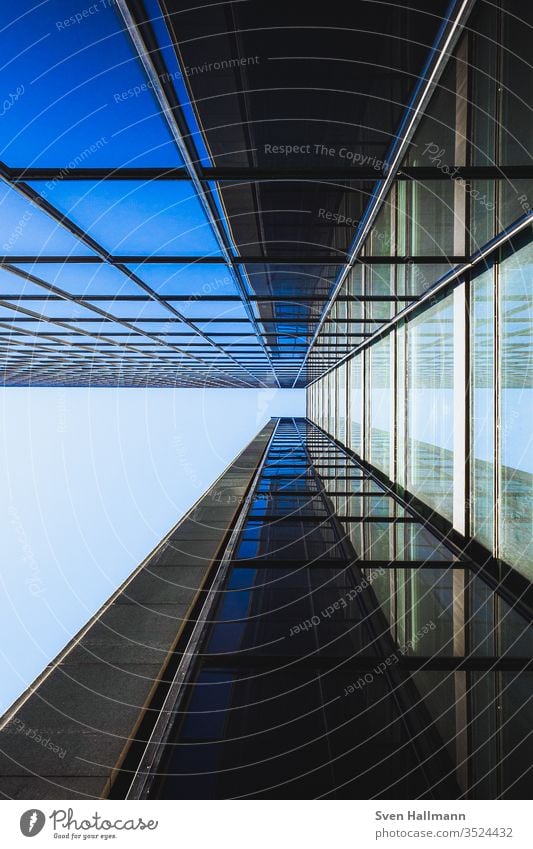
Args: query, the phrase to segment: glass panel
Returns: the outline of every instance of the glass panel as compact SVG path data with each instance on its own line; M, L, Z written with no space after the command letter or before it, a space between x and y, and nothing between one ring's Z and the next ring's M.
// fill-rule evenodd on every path
M472 52L472 103L471 107L472 117L471 165L488 166L494 165L496 161L496 136L497 132L496 103L498 84L498 17L500 13L496 6L485 5L474 10L471 20Z
M408 455L407 488L448 519L452 520L453 498L453 318L452 297L450 296L414 319L407 326L408 349L407 360L408 400L408 419L407 423Z
M417 263L409 262L396 267L398 291L398 295L410 296L416 296L421 294L428 289L449 271L451 270L452 265L448 263ZM406 304L400 303L396 309L401 310Z
M408 159L408 164L416 166L428 166L432 165L431 157L438 157L443 164L451 165L455 163L456 102L456 78L457 62L453 57L448 63L438 83L423 117L414 135Z
M471 533L492 552L493 547L494 491L494 294L494 277L492 269L473 280L471 286L471 344L472 360L471 383L472 426L470 459L471 477Z
M335 386L335 372L330 372L326 378L326 387L328 403L328 410L329 414L327 431L331 434L335 434L335 424L337 413Z
M0 296L7 299L9 295L13 295L17 296L21 294L28 295L32 294L39 298L46 297L47 293L41 286L34 284L4 268L0 268Z
M98 318L96 314L87 308L67 300L57 300L52 301L45 299L44 300L27 302L19 302L19 305L24 308L29 309L39 315L46 316L50 318L61 319L68 321L73 321L80 318ZM2 318L9 317L13 317L13 311L6 307L0 307L0 315ZM88 325L86 329L93 333L93 325Z
M142 289L114 266L103 263L20 263L17 267L48 283L73 295L89 297L96 295L140 295L144 294Z
M375 466L388 475L390 460L390 427L391 411L390 352L391 336L387 337L371 346L369 353L370 363L370 385L369 397L370 403L369 409L370 415L370 462Z
M411 184L412 204L410 224L411 239L410 244L410 251L412 256L428 255L433 256L454 255L454 180L436 180Z
M149 182L130 180L92 182L88 181L70 180L56 185L52 202L110 253L146 256L158 255L195 256L220 254L218 245L191 184L187 181L172 181L160 180ZM38 181L31 184L37 192L45 192L45 185Z
M363 410L362 399L362 368L363 356L360 355L353 358L350 362L350 368L349 372L351 381L350 394L351 441L350 446L353 451L361 456L362 452L362 414Z
M94 255L93 251L87 247L68 231L35 205L30 202L10 186L2 185L0 189L0 241L2 253L7 256L47 256Z
M406 415L406 397L407 393L406 378L406 325L400 324L396 329L396 361L395 365L396 377L395 407L396 425L396 455L393 459L395 464L395 480L401 487L406 487L406 432L407 428Z
M501 689L499 704L501 715L499 719L501 731L501 747L500 751L503 787L509 789L502 794L502 798L511 798L528 799L530 795L531 773L531 748L525 743L531 732L531 697L533 678L531 672L516 673L504 672L499 676Z
M496 230L505 229L499 223L496 228L495 202L497 186L496 180L472 180L470 194L471 199L470 206L470 231L469 235L470 245L470 251L474 253L479 250L493 238ZM508 218L507 223L511 223L520 216L520 212L508 215L509 210L504 208L504 199L500 196L500 219ZM513 197L516 204L516 196L514 192Z
M172 307L188 318L196 320L202 318L218 318L230 321L237 319L248 318L242 302L206 301L199 299L200 300L182 301L171 301Z
M533 242L500 262L500 296L501 352L500 370L501 392L500 431L501 452L499 474L501 512L500 521L500 557L529 577L533 577L533 450L531 422L533 418L533 354L531 333L532 307Z
M455 559L449 550L434 536L427 529L416 523L400 524L374 522L346 523L345 527L354 548L359 557L367 561L415 560L420 561L440 561L451 562Z
M396 641L406 655L430 655L439 654L448 656L454 654L453 614L453 570L427 569L399 569L394 572L396 605L395 623L393 628Z
M526 213L530 213L532 208L533 188L533 180L529 179L517 179L512 181L503 180L499 181L500 194L499 215L497 227L498 232L506 228L520 218Z
M3 139L7 141L0 157L13 167L56 167L70 170L79 167L126 166L180 166L182 162L132 45L112 2L101 2L75 7L60 0L37 4L23 0L10 10L4 7L3 26L0 32L0 51L3 58L3 90L16 97L13 107L3 113ZM54 181L50 189L55 193Z
M517 165L522 164L527 165L531 164L531 140L533 136L533 111L526 106L530 101L533 84L533 71L530 60L531 47L530 26L523 20L528 16L522 0L506 0L502 17L502 37L503 43L501 51L502 70L501 99L501 118L499 122L501 151L501 164Z
M346 439L346 363L335 369L338 412L338 416L336 426L336 437L340 442L345 443Z
M218 264L214 265L157 263L128 264L131 270L156 292L164 296L169 295L219 296L231 296L239 294L238 290L233 277L227 266Z

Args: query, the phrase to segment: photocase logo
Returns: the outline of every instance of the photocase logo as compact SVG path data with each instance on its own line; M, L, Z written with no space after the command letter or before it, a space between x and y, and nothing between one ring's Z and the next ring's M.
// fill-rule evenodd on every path
M27 837L32 837L37 835L43 828L46 820L45 815L43 812L37 809L31 809L22 814L20 821L20 828L23 835Z

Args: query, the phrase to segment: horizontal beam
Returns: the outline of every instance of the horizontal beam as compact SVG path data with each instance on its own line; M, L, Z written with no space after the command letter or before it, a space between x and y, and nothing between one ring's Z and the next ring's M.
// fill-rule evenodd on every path
M283 256L236 255L231 257L230 265L253 265L282 266L287 265L340 266L345 264L346 259L345 255L328 256L307 254L293 255ZM153 255L109 255L109 262L116 265L123 264L142 264L227 265L225 258L221 256ZM382 265L457 264L468 259L462 255L428 255L424 256L363 256L356 259L356 264L365 265L377 264ZM22 255L0 256L0 265L25 263L32 264L104 264L105 260L98 256Z
M287 305L293 304L324 303L327 296L285 295L281 294L269 296L250 296L249 300L258 304L267 303ZM176 295L162 295L163 300L169 302L221 303L232 302L241 303L241 298L237 295L219 295L174 294ZM93 294L81 296L72 295L72 300L82 305L100 301L125 302L150 302L154 299L147 295L130 295ZM416 295L372 295L350 296L337 297L337 302L350 303L382 302L387 303L412 302L417 300L420 296ZM4 299L22 301L61 301L65 299L59 295L6 293L1 292L0 297ZM343 323L366 322L372 319L339 318L335 321ZM224 320L231 320L230 317Z
M383 179L386 174L384 169L367 168L358 166L315 168L295 168L217 167L203 168L196 164L197 177L202 181L235 181L239 182L272 181L332 181L336 180L366 182ZM87 181L116 180L191 180L186 168L85 168L49 167L45 168L10 168L9 173L13 182L82 180ZM533 179L533 166L527 165L478 166L429 165L425 166L404 166L397 172L397 179L401 180L500 179Z
M497 672L523 672L533 670L533 661L530 657L488 656L445 657L441 655L423 656L404 655L399 649L386 657L381 655L355 654L349 657L320 654L318 650L305 656L288 654L270 655L256 653L242 650L238 653L228 654L221 653L211 655L207 653L202 656L205 665L272 668L308 667L320 669L336 669L371 670L379 666L380 662L395 657L394 667L401 667L408 670L439 671L454 671L459 670Z

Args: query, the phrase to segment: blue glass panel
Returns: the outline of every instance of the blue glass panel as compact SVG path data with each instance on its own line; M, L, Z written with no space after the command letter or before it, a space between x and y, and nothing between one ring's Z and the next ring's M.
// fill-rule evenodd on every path
M81 263L22 263L15 266L54 286L75 295L90 297L92 295L141 295L144 291L125 275L113 266L107 264Z
M0 268L0 297L5 299L8 295L19 294L29 295L34 294L41 298L46 295L46 291L41 287L26 280L14 274L3 268Z
M70 301L64 300L43 300L39 301L25 301L18 303L22 308L30 310L35 313L52 318L56 318L68 320L87 317L92 318L96 317L96 314L90 310ZM13 316L13 311L6 308L0 308L0 316ZM92 330L91 326L87 324L87 330ZM13 301L14 304L18 302Z
M236 346L245 345L248 347L253 345L257 347L259 353L262 351L260 344L253 333L253 329L245 331L252 333L252 336L231 336L221 335L216 337L217 342L225 345L229 348L232 348ZM216 325L209 325L210 331L210 335L214 334ZM224 331L219 331L223 334Z
M131 270L156 292L163 295L182 295L215 296L238 295L238 291L233 278L227 266L223 265L176 264L168 263L142 263L128 265Z
M226 319L230 321L235 318L246 318L246 313L242 303L232 302L202 301L172 301L172 306L188 318L208 318L213 317ZM214 324L210 329L214 329Z
M252 325L247 325L242 323L218 322L208 321L210 322L196 322L197 326L207 333L242 333L253 332L253 328ZM236 337L231 341L236 341L237 337Z
M201 133L182 73L177 61L174 48L165 22L161 14L161 10L157 0L145 0L144 5L159 44L160 50L167 67L167 72L172 83L179 101L200 161L202 166L209 167L213 164L210 158Z
M147 342L146 337L140 336L133 331L128 332L128 329L119 323L102 318L101 322L80 323L79 329L97 335L107 335L122 334L116 337L116 341L122 344L134 345L138 342ZM118 352L119 348L116 346L112 347ZM96 314L92 313L94 317L99 318ZM75 324L75 321L70 324Z
M95 254L67 230L11 187L3 184L0 188L0 243L1 253L6 256L17 255L41 256L58 255L62 256L77 255L93 255Z
M216 240L192 186L188 181L159 180L150 182L127 180L101 182L70 180L57 184L53 198L54 205L92 236L99 244L112 253L144 256L163 255L207 256L220 254ZM37 181L31 184L38 193L43 190L43 182Z
M100 309L119 318L129 319L131 321L146 318L168 318L172 315L166 306L153 300L141 302L135 301L117 301L110 300L93 302L95 306Z
M182 161L128 37L111 2L97 2L86 6L73 4L67 0L52 0L37 4L32 0L22 0L10 9L4 8L4 26L0 33L0 49L3 60L4 91L9 94L12 105L3 116L5 138L9 139L1 154L10 166L46 166L63 168L113 166L180 166Z
M153 335L161 333L182 333L189 330L189 328L177 319L165 322L144 321L142 316L140 319L136 321L136 326L144 332ZM176 340L165 336L164 339L168 339L169 343L176 344ZM197 341L193 338L189 338L189 341ZM169 312L168 315L171 317Z

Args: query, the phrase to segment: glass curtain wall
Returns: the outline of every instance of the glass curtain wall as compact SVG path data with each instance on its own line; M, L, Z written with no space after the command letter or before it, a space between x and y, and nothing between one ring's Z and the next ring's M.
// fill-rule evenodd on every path
M346 364L350 393L346 431L351 437L345 443L359 456L413 495L466 536L474 539L488 555L494 556L531 579L533 575L532 527L533 469L533 351L531 331L532 313L533 245L530 232L506 246L467 281L460 281L436 303L414 312L381 339L353 356ZM309 416L327 431L327 422L316 417L313 397L331 377L319 379L309 394ZM457 302L468 306L468 322L463 322L457 314ZM466 426L465 447L460 436Z
M532 164L533 113L524 106L533 87L527 35L531 12L518 0L504 0L499 4L477 4L418 126L405 159L364 244L355 266L338 294L349 302L348 315L358 318L347 326L352 345L349 355L339 346L338 359L345 358L349 393L346 443L355 453L420 500L465 537L477 541L482 556L493 556L533 578L531 507L533 452L531 441L532 397L531 363L532 231L530 225L533 193ZM310 393L309 416L334 433L317 414ZM327 382L332 350L317 383ZM490 250L495 239L503 238L501 249ZM443 282L453 269L454 278L447 287ZM318 369L320 346L312 356ZM394 317L407 307L405 317Z
M226 554L225 574L199 643L198 652L180 702L173 710L173 722L150 793L151 798L485 798L490 789L490 797L519 798L527 791L526 756L514 756L513 747L531 725L531 706L525 697L531 673L518 672L531 649L528 623L499 596L369 471L307 420L281 419L269 446L250 501L245 505L239 535Z

